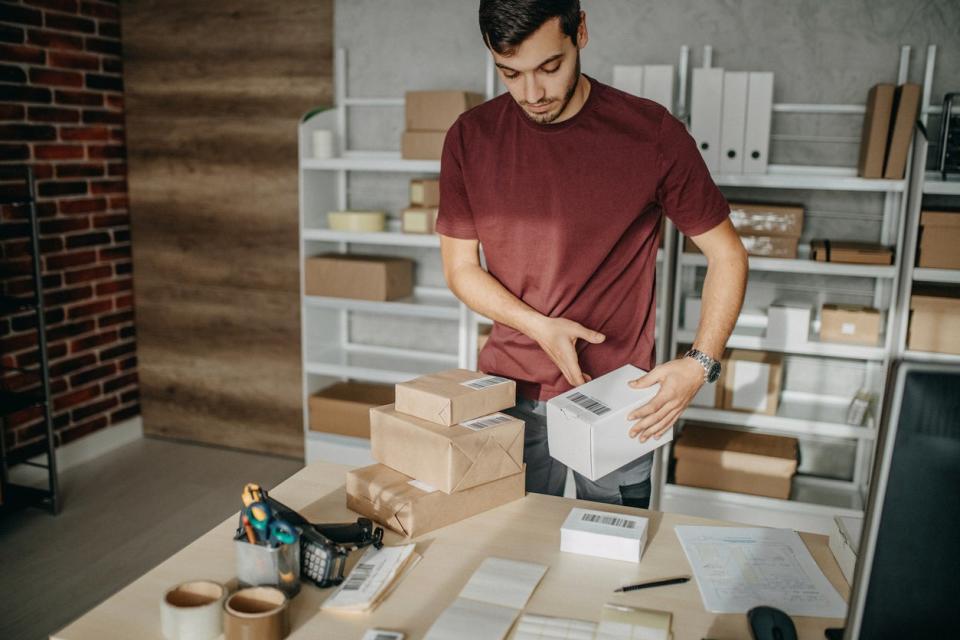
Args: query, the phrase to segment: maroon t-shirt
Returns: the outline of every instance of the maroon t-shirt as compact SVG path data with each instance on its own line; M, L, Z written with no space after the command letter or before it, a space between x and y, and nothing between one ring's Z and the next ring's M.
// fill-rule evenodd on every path
M695 143L682 124L657 103L630 95L590 78L591 89L585 104L575 116L556 124L539 125L529 119L508 92L463 114L447 133L442 154L438 233L455 238L480 239L489 272L511 293L542 314L572 320L607 336L601 345L577 341L581 370L595 378L628 363L649 371L655 360L655 273L661 214L667 215L685 235L694 236L711 229L729 216L729 206L712 180ZM533 339L497 322L479 358L479 370L516 379L521 396L544 401L570 388L559 369Z

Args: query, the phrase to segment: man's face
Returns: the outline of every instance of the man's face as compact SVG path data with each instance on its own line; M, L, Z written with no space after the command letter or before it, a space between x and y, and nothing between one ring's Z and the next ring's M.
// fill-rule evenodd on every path
M491 51L502 80L514 99L530 119L541 124L548 124L558 119L565 111L575 91L580 75L579 49L585 45L587 40L585 18L582 14L578 37L578 46L561 30L559 17L550 19L524 41L507 57Z

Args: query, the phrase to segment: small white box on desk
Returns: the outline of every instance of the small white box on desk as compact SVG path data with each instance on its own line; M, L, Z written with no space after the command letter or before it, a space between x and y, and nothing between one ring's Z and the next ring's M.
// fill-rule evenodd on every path
M578 508L573 508L561 528L561 551L630 562L640 562L647 538L648 518L639 516Z
M591 480L596 480L665 444L674 438L672 428L658 440L650 439L643 443L628 435L634 423L626 418L630 413L650 401L660 391L659 383L644 389L633 389L627 383L647 373L631 364L620 368L549 400L547 404L548 445L551 456Z

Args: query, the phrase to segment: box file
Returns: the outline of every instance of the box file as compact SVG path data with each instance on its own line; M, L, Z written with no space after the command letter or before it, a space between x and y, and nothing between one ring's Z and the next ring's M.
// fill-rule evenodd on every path
M695 68L692 75L691 110L691 134L698 146L708 169L714 174L720 172L720 145L721 113L724 75L723 69L715 68Z
M770 72L749 72L748 82L746 125L744 140L743 172L749 174L763 174L767 172L769 161L769 150L771 119L772 115L774 74Z
M720 169L723 174L743 174L743 151L747 103L748 73L744 72L728 72L724 72L723 85L723 95L721 113L721 132Z

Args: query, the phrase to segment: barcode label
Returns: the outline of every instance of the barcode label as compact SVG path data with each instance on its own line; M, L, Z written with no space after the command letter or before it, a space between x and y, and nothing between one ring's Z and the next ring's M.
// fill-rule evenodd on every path
M475 390L480 390L488 387L509 382L509 380L505 378L491 375L459 383Z
M603 415L611 411L611 408L599 401L579 392L574 392L565 397L572 402L598 416Z
M513 420L510 416L501 413L497 413L472 420L460 423L463 426L472 430L477 431Z
M632 529L637 527L635 521L608 515L603 515L595 513L584 513L581 517L581 521L623 528Z
M403 632L390 631L378 629L369 629L364 635L361 640L403 640L404 636Z
M352 591L360 589L375 567L374 563L360 563L352 570L347 580L342 587L342 591Z

